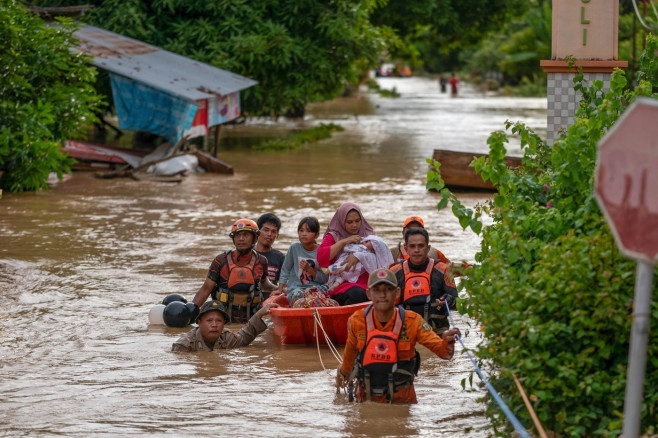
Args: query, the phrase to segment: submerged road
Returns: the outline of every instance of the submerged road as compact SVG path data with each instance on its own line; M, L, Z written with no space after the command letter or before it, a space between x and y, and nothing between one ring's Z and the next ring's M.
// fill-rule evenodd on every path
M423 216L433 244L452 259L473 261L480 238L462 230L450 212L436 212L437 195L424 190L426 161L435 147L485 153L488 133L502 128L505 120L523 120L544 135L546 127L546 99L486 97L464 86L458 99L438 92L437 82L421 78L379 79L382 88L397 87L400 99L384 99L373 95L340 99L311 107L301 126L330 121L346 128L331 139L296 151L256 152L245 146L278 131L299 126L300 121L255 121L225 129L221 158L235 166L235 176L201 174L188 176L181 184L96 179L83 173L45 193L6 194L0 202L0 286L3 301L0 312L0 400L0 434L10 436L128 436L145 434L187 436L381 436L486 437L489 425L478 400L485 392L478 386L462 388L461 384L474 370L459 346L452 362L442 361L421 347L423 361L416 385L419 403L411 407L350 403L333 388L336 361L327 348L322 349L323 369L315 347L276 345L270 328L249 347L236 350L184 355L169 353L172 342L186 330L148 325L148 310L174 291L191 298L202 283L213 256L230 246L229 225L238 217L256 218L261 213L272 210L284 221L276 247L284 251L296 237L297 221L308 214L319 217L323 231L338 205L347 200L359 203L368 221L392 247L401 237L402 220L412 214ZM468 347L478 343L476 322L455 314ZM470 206L489 199L490 193L460 193L463 202ZM512 153L520 153L512 140Z

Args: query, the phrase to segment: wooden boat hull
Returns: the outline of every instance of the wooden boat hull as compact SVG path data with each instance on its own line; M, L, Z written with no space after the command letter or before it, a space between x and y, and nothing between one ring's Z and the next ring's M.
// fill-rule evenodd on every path
M473 159L482 156L487 156L487 154L481 154L435 149L433 155L433 159L441 163L440 171L445 184L450 187L457 187L475 189L495 190L494 185L489 181L483 181L480 175L476 174L474 168L469 166ZM517 167L521 165L521 157L504 157L508 167Z
M194 152L199 161L199 165L203 168L208 172L214 173L229 174L233 174L234 170L231 165L222 161L203 151L198 150Z
M314 310L319 314L321 323L331 343L338 345L344 345L347 338L347 323L350 316L357 310L366 307L370 302L338 307L296 308L288 308L288 303L285 295L276 295L268 298L264 303L277 302L281 307L270 309L271 319L274 325L274 334L277 341L284 345L291 344L314 345L318 342L323 345L327 345L327 340L321 328L315 324Z

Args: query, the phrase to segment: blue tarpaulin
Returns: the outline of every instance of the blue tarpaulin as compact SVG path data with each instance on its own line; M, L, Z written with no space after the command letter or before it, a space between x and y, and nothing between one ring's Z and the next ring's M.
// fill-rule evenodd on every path
M175 145L182 137L184 132L191 127L198 106L195 102L181 98L136 81L111 72L112 90L120 128L128 130L138 130L151 132L162 136Z

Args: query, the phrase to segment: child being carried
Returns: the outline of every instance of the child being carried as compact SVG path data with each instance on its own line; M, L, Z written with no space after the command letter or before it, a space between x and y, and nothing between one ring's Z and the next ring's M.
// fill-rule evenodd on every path
M382 239L375 235L370 235L362 239L360 244L348 244L343 248L343 252L336 261L337 262L322 270L330 275L328 284L331 285L329 290L332 290L344 282L352 283L356 283L361 275L365 272L371 273L373 271L380 268L387 268L393 264L393 260L390 249ZM344 267L347 257L353 255L360 261L352 270L346 271Z

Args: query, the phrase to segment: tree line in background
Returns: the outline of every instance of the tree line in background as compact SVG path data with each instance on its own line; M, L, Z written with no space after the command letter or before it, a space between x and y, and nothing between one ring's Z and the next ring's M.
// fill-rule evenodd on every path
M370 69L391 60L407 63L415 70L430 73L466 71L495 88L503 84L515 85L522 94L540 94L545 89L545 77L539 66L540 59L550 59L551 15L550 0L423 0L411 2L403 0L258 0L89 0L91 9L79 20L257 80L259 85L241 92L243 114L250 116L302 116L307 103L331 99L354 88L363 81ZM42 50L64 37L60 50L71 43L70 32L64 36L40 30L45 23L35 16L26 19L24 7L56 7L77 5L81 0L56 0L20 1L2 0L2 33L7 44L0 51L5 69L27 66L24 53ZM11 145L6 134L0 145L0 171L23 162L27 173L0 174L0 187L12 190L29 190L41 188L41 170L32 165L35 158ZM67 64L65 49L42 54L45 61L35 65L52 67L32 70L28 76L36 83L53 83L53 91L61 84L77 84L87 97L78 100L77 111L94 102L86 109L99 114L98 99L87 87L88 74L74 76L64 68L57 75L57 81L49 81L53 66ZM35 95L35 88L15 74L0 76L4 97L1 111L11 112L12 105L32 105L46 97ZM643 32L633 32L635 16L630 0L623 0L620 21L620 59L631 59ZM107 72L98 72L93 86L106 103L104 110L112 112L112 99ZM52 141L62 143L71 132L54 129L33 138L40 140L45 135ZM15 137L17 117L3 118L4 128ZM72 116L60 99L49 103L55 111ZM68 169L58 165L62 160L49 163L51 170L58 172ZM19 14L26 27L20 32L13 14Z
M331 99L360 83L368 71L388 56L409 56L417 51L406 43L422 27L444 44L459 47L466 34L469 43L475 43L484 31L494 29L504 22L509 6L523 4L520 0L473 0L467 8L460 0L422 0L411 5L399 0L308 0L291 2L286 0L152 0L96 0L85 3L93 7L79 20L257 80L260 84L241 93L243 114L254 116L302 116L307 103ZM0 121L0 188L13 191L36 190L47 187L45 181L50 171L62 175L72 163L58 151L67 139L74 138L103 111L112 111L112 95L107 74L89 66L87 57L69 54L75 25L67 19L57 28L47 26L45 21L25 8L77 6L80 0L48 0L34 1L0 0L0 34L5 44L0 49L0 63L4 71L0 76Z
M284 115L301 116L307 103L330 99L359 83L368 72L386 58L413 63L414 67L424 65L431 71L445 71L459 67L458 53L462 48L475 44L489 32L502 28L511 11L515 13L528 6L521 0L420 0L412 3L402 0L307 0L303 1L269 0L250 1L200 0L98 0L85 2L95 6L80 19L85 22L256 80L260 84L241 93L244 112L249 115L278 116ZM34 2L40 6L68 6L79 4L80 0L42 0Z
M492 89L505 85L513 86L515 94L538 95L544 94L546 77L539 66L539 60L551 58L551 0L421 0L410 2L403 0L308 0L300 2L277 0L246 1L200 0L96 0L84 2L94 7L80 19L85 22L257 80L260 85L242 92L244 114L272 116L301 116L307 103L330 99L360 83L368 71L384 61L396 61L410 65L412 70L433 74L460 71ZM632 0L620 0L619 58L632 61L626 75L629 80L633 77L636 54L642 50L646 33L638 23ZM41 6L70 6L78 4L81 0L40 0L29 4ZM111 102L107 77L101 73L98 89ZM644 4L644 22L655 23Z

